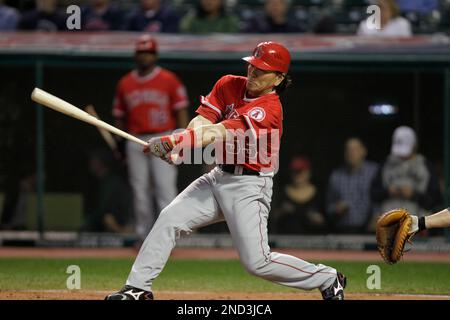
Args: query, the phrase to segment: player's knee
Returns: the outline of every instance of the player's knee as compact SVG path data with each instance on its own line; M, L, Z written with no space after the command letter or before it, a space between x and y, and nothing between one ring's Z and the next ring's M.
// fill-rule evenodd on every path
M245 268L248 273L254 276L265 278L267 275L267 267L268 263L264 260L258 260L256 261L243 261L244 268Z
M177 215L175 209L173 208L169 205L162 210L159 215L158 220L160 220L160 223L164 223L166 225L173 225L177 223Z
M184 228L185 223L180 218L180 209L175 206L170 205L166 207L161 211L157 222L160 227L165 228L169 228L178 231L185 231Z

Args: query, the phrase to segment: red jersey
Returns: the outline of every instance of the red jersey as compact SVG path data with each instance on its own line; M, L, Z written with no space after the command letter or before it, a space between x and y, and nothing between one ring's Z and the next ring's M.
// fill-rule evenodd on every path
M127 129L132 134L136 134L157 133L176 129L176 119L174 111L184 108L188 106L188 100L185 88L175 74L161 67L155 67L151 73L141 78L135 70L130 72L121 79L117 86L113 107L113 115L116 117L124 117Z
M240 129L248 133L248 136L253 138L254 142L253 148L249 148L247 143L245 147L247 155L244 162L235 162L235 164L241 164L245 167L269 175L273 175L278 168L278 159L280 140L282 133L282 119L283 121L282 108L278 94L274 92L252 99L246 97L246 85L247 77L227 75L217 81L212 90L206 97L201 97L201 106L195 111L213 123L222 123L227 129L234 130ZM236 148L232 151L227 146L225 150L225 154L231 152L237 153Z

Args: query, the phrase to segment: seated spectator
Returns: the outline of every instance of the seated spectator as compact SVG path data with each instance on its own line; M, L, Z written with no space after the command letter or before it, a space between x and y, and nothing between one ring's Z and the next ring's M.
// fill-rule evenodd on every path
M332 225L333 231L343 233L363 233L367 231L368 224L371 218L373 212L370 189L377 172L378 168L377 164L366 160L367 151L362 141L357 138L351 138L346 141L344 154L345 162L344 166L333 171L330 177L328 186L326 204L329 220Z
M416 134L412 128L406 126L402 126L395 129L392 139L391 153L383 165L373 184L372 191L372 199L380 203L380 213L382 213L399 207L408 209L412 213L422 216L434 209L441 199L439 187L438 179L433 169L424 156L418 153L417 140Z
M87 31L98 31L119 30L123 28L124 20L123 14L119 7L111 4L109 0L90 0L90 4L82 8L81 16L82 26L82 30Z
M3 4L5 2L2 0L0 0L0 31L11 31L16 29L20 18L18 11L15 9L7 6Z
M113 167L114 160L110 151L106 150L97 150L90 155L88 165L93 181L88 184L88 190L86 190L84 198L84 222L81 231L126 233L131 232L130 221L132 214L131 209L132 205L130 188L122 178L114 172Z
M200 34L213 33L233 33L238 31L239 23L237 17L226 13L224 5L224 0L200 0L199 4L196 9L189 12L182 19L180 25L180 31L186 33Z
M289 10L289 5L287 0L265 0L264 11L256 14L251 20L247 22L244 31L250 33L291 33L304 31L297 23L296 21L288 16Z
M333 34L337 32L337 29L336 22L332 15L326 14L325 14L320 17L314 22L312 28L312 32L315 34Z
M366 20L362 21L359 26L357 33L357 35L362 36L370 36L393 37L407 37L412 36L412 30L411 23L405 18L400 16L399 8L398 7L394 0L379 0L377 3L380 8L380 29L370 28L368 24L370 17Z
M434 10L439 10L439 0L396 0L398 6L402 12L409 11L411 11L423 13L428 13Z
M66 16L61 12L57 8L57 0L36 0L36 9L26 12L22 16L21 20L19 22L18 29L23 30L30 30L49 31L49 32L66 30Z
M277 233L296 234L300 234L320 232L325 224L324 216L319 209L319 203L318 190L311 182L311 168L310 161L303 157L296 157L291 161L290 168L290 183L284 188L271 217L271 232Z
M132 11L126 20L125 28L123 29L130 31L143 31L152 33L157 32L174 33L178 32L179 17L175 12L168 7L161 4L161 0L141 0L140 7Z

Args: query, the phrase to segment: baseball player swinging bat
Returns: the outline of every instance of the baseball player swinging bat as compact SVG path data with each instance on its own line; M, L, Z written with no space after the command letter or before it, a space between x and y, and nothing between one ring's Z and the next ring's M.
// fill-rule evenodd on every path
M139 144L143 146L148 146L147 142L144 141L121 130L93 116L71 104L39 88L35 88L32 92L31 99L39 104L43 105L47 107L77 119L95 126L101 130L105 130L120 136L124 138Z

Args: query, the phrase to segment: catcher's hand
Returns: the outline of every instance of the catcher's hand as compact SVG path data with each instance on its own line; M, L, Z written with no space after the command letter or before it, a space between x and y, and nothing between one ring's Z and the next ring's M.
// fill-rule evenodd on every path
M377 247L383 259L389 264L393 264L399 261L403 255L405 243L414 235L411 227L413 219L410 213L406 209L401 208L395 209L385 213L378 219L376 226L376 231Z

